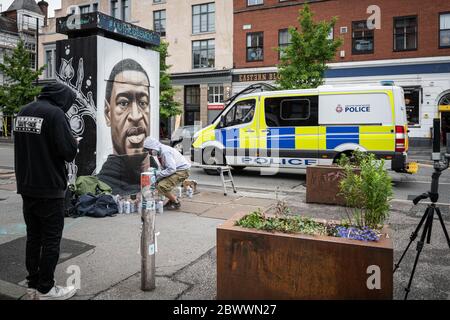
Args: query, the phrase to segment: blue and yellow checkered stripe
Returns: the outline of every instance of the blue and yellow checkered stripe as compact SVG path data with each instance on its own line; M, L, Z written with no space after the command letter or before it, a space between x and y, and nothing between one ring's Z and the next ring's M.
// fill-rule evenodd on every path
M326 127L326 150L332 150L341 145L347 143L360 144L360 140L359 127Z
M394 127L390 126L339 126L327 127L294 127L272 128L266 134L261 136L259 146L260 148L277 149L304 150L333 150L341 145L349 143L359 145L368 150L379 151L395 151L395 138ZM227 148L255 148L256 138L255 140L240 129L221 129L214 132L216 141L220 142Z

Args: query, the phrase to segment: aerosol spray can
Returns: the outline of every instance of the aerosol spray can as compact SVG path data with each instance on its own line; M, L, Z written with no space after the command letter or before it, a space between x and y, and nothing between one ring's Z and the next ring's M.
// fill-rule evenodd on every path
M130 206L130 212L132 213L136 213L137 209L137 204L136 195L131 195Z
M129 200L127 200L129 199L125 200L124 205L124 213L126 214L130 214L131 212L131 204Z
M158 199L160 200L157 200L157 206L156 204L157 211L156 209L158 215L159 214L163 214L164 210L164 202L162 199Z
M119 197L118 202L118 212L119 214L123 214L124 212L124 201L123 199Z
M192 187L188 186L186 190L186 194L189 199L192 199L193 195L193 191Z

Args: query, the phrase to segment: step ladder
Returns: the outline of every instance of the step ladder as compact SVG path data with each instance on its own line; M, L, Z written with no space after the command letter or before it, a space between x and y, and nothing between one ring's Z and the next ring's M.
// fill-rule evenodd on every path
M227 196L227 183L231 183L232 188L234 193L237 193L234 182L233 177L231 172L231 168L228 166L219 166L218 169L217 169L220 175L224 189L224 195ZM228 173L228 179L225 178L224 173Z
M210 170L216 170L218 173L221 179L224 190L224 195L227 196L228 194L227 188L227 184L232 184L228 187L232 187L234 193L237 193L233 178L231 171L231 167L227 166L204 165L194 165L194 167ZM227 176L225 174L226 172Z

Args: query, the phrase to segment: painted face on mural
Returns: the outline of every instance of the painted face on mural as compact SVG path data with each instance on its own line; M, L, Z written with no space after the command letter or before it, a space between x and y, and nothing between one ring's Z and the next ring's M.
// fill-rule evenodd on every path
M105 115L107 124L111 129L111 136L113 144L114 154L119 155L131 155L143 152L143 143L145 139L149 134L149 125L150 95L149 90L150 84L147 76L143 70L126 70L119 73L115 76L109 100L105 100Z

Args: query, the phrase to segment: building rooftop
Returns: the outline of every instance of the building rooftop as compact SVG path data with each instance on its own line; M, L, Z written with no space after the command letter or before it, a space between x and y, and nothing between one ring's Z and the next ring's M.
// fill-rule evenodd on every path
M43 14L40 8L35 1L36 0L14 0L14 1L7 10L8 11L25 10L29 11L43 15Z

